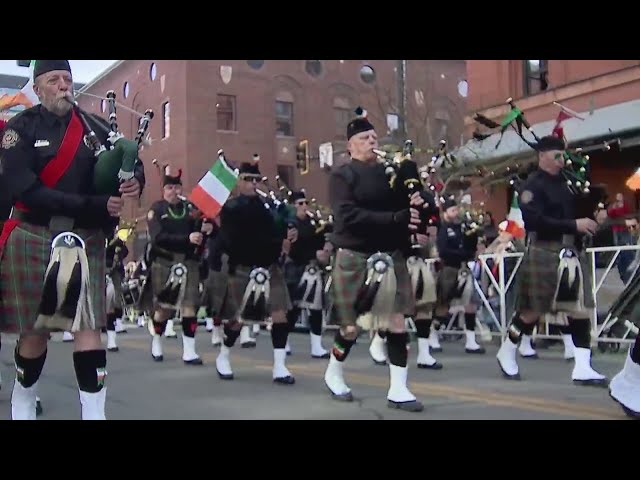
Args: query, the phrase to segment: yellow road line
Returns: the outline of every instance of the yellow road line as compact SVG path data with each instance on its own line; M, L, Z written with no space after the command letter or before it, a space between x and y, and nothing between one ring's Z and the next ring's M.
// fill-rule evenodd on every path
M480 389L414 381L410 383L411 390L417 395L431 397L442 397L485 404L493 406L509 407L521 410L533 411L572 417L579 419L618 420L627 419L624 415L612 401L612 408L607 408L587 405L574 402L567 402L519 395L488 392ZM386 377L346 371L346 378L350 384L357 384L374 387L388 388L388 381ZM294 364L288 363L288 367L295 374L302 374L320 379L324 378L324 364L319 368L303 364ZM271 370L272 366L235 355L232 363L245 367L251 367L261 370ZM150 351L150 341L145 341L143 346L139 340L129 339L123 341L119 339L119 344L137 350ZM182 350L178 347L164 345L164 352L180 357ZM214 352L207 352L200 355L203 361L214 363L218 354ZM605 396L607 392L603 387L602 391ZM586 388L598 388L596 387L582 387ZM428 403L424 406L428 409Z

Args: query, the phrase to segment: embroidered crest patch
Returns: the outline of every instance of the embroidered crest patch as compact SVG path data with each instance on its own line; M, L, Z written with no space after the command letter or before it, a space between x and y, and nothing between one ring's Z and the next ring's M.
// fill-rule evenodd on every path
M8 149L13 148L17 143L19 139L19 135L15 130L11 129L7 129L4 134L2 140L2 149Z
M520 197L521 203L526 204L532 201L533 197L533 193L531 191L527 190L523 191Z

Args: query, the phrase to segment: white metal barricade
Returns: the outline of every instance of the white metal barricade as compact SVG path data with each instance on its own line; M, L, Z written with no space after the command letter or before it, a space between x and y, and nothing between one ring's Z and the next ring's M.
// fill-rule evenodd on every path
M592 323L593 327L592 332L593 336L597 338L599 342L632 343L632 340L625 338L611 338L603 336L603 333L612 325L618 321L617 317L612 319L609 314L604 322L599 327L598 322L598 294L618 258L621 251L636 251L640 250L640 245L630 245L627 246L591 247L586 250L589 257L592 276L592 288L593 296L595 300L592 315ZM596 253L616 252L610 260L600 280L597 280ZM640 266L640 262L635 268L629 280L623 287L626 288L636 274ZM626 331L628 336L629 330Z

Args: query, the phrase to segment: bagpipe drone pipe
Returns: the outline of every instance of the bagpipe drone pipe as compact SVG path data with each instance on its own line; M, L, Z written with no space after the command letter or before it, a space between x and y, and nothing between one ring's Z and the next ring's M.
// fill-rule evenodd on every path
M286 237L288 228L294 228L297 222L295 208L290 202L290 198L293 193L278 176L275 177L276 185L274 189L270 183L268 177L264 176L262 182L267 192L256 186L256 192L262 199L267 209L272 215L275 221L277 230L284 237Z
M410 199L415 192L419 192L425 203L422 208L417 208L419 211L421 223L417 230L424 231L428 225L434 225L439 215L439 211L435 197L433 192L425 187L421 179L422 177L417 164L413 159L414 149L412 140L406 140L404 146L403 151L399 154L395 154L374 148L374 151L378 157L378 161L384 165L386 173L389 179L389 184L399 198L406 199L408 208L410 205ZM412 235L412 242L415 246L417 242L414 235Z
M94 171L94 184L96 193L100 195L120 196L119 188L121 183L134 177L135 165L138 159L138 152L150 122L154 115L153 111L149 109L141 116L139 127L135 140L128 140L118 129L116 109L115 92L108 91L105 99L108 104L110 129L108 143L108 148L104 145L100 141L87 120L88 114L83 111L70 93L64 97L72 106L84 127L86 143L92 148L97 159Z

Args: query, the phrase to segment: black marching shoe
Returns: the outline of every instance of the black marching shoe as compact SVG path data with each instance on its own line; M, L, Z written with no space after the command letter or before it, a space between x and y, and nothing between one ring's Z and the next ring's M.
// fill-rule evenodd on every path
M443 364L439 363L441 362L436 361L434 364L428 365L430 364L419 363L417 364L417 368L422 369L439 370L443 369Z
M286 385L291 385L295 384L295 379L293 376L289 375L288 376L275 378L273 380L274 383Z
M424 410L424 405L417 400L402 402L397 402L389 400L387 404L389 408L394 409L398 409L409 412L420 412Z

